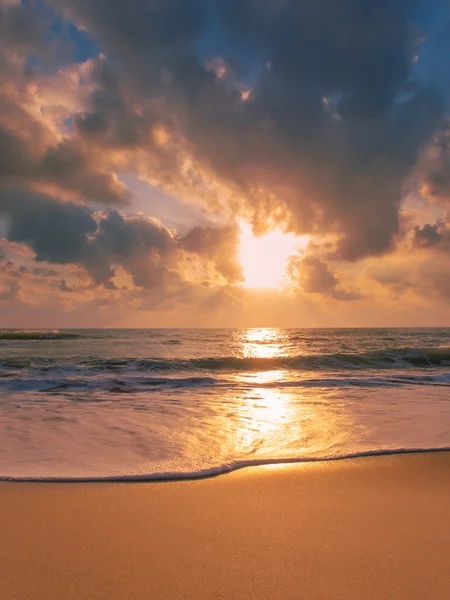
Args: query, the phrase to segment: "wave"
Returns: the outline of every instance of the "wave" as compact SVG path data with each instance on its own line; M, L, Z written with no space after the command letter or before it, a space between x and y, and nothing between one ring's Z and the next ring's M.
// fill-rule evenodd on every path
M25 379L20 377L9 376L0 378L0 391L16 393L37 392L41 393L98 392L117 394L145 393L167 389L174 389L185 390L208 387L213 388L244 390L260 388L260 389L321 388L339 389L354 388L395 388L407 386L431 386L450 387L450 373L446 372L429 375L407 375L397 374L390 376L362 377L329 377L266 381L262 382L246 381L239 381L233 378L195 377L137 377L131 374L126 374L123 378L111 377L94 378L84 377L69 378L63 376L57 379L39 378L29 377Z
M212 478L245 468L275 465L290 465L321 462L332 462L344 460L384 456L437 453L450 452L450 447L409 448L401 448L370 450L333 456L269 459L257 459L236 461L197 471L185 472L171 472L140 474L121 474L110 476L92 476L72 477L68 476L28 477L0 476L0 482L30 482L53 483L71 483L136 482L195 480Z
M0 341L15 341L38 340L53 340L74 339L82 336L79 334L66 332L62 332L58 330L0 330Z
M139 370L188 370L197 369L209 371L265 371L281 369L294 370L320 370L324 368L333 369L389 368L412 367L450 367L450 348L409 349L394 349L356 354L344 353L290 356L270 357L211 357L192 359L178 359L174 360L158 359L149 359L136 361L136 365Z
M450 373L430 376L414 375L404 375L398 374L394 376L382 377L367 377L351 378L347 377L335 378L323 378L274 382L252 385L252 387L274 387L278 388L301 387L334 387L342 389L352 387L400 387L410 385L431 385L447 387L450 386Z
M97 371L120 371L132 369L141 372L175 372L179 371L226 372L230 373L283 370L290 371L329 371L382 369L400 370L410 368L429 368L450 367L450 347L413 349L406 348L360 353L341 353L270 357L238 357L234 356L174 359L156 358L143 359L129 358L103 359L94 358L79 361L73 368ZM42 356L33 358L16 356L18 357L0 360L0 367L19 369L46 367L55 363L55 358ZM8 339L69 339L78 335L59 331L59 338L43 338L41 332L40 337L14 338ZM38 336L34 332L26 335Z
M112 378L93 379L85 378L71 379L67 378L55 379L31 378L9 378L0 379L0 391L19 392L30 392L53 393L80 391L84 392L88 391L118 393L147 392L153 390L172 388L195 388L209 386L233 386L233 382L207 377L166 378L158 377L137 378L133 377L127 377L122 379Z

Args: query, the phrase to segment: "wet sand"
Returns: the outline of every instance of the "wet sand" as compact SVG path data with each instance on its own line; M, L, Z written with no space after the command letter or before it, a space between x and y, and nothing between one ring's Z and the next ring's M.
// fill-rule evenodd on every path
M446 600L450 599L450 452L349 459L336 462L250 468L208 480L158 483L46 484L24 483L0 483L0 600L42 600L233 599Z

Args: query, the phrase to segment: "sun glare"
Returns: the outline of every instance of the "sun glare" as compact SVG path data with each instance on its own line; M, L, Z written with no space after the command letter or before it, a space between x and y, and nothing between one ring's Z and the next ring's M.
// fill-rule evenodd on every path
M245 286L251 288L272 288L281 287L287 282L286 269L288 258L306 246L306 236L297 238L292 234L287 234L277 230L257 238L253 233L251 225L245 222L240 222L240 228L241 232L239 257L243 270L245 281Z

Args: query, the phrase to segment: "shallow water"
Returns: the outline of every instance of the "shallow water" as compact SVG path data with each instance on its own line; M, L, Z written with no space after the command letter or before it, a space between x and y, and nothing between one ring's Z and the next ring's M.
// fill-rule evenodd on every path
M283 460L334 458L361 453L450 447L450 329L408 329L312 330L252 329L248 330L136 330L0 331L0 478L77 478L179 476L228 470L240 465Z

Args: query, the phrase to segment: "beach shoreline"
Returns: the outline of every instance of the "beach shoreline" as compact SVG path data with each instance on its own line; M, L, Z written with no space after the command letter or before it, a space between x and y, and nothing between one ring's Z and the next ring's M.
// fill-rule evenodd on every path
M105 483L0 483L1 577L0 598L18 600L36 598L80 599L179 598L309 598L381 600L386 598L447 600L450 589L450 520L448 513L450 490L450 452L401 454L330 461L250 467L217 477L188 481Z
M450 452L450 446L431 448L407 448L370 450L328 457L283 458L269 459L254 459L237 461L214 467L192 472L169 472L142 474L131 474L80 476L44 476L40 477L26 476L0 476L0 484L5 483L68 484L107 483L157 483L187 481L196 481L224 476L239 470L261 467L286 467L311 463L327 463L367 458L403 455L430 454L446 453Z

